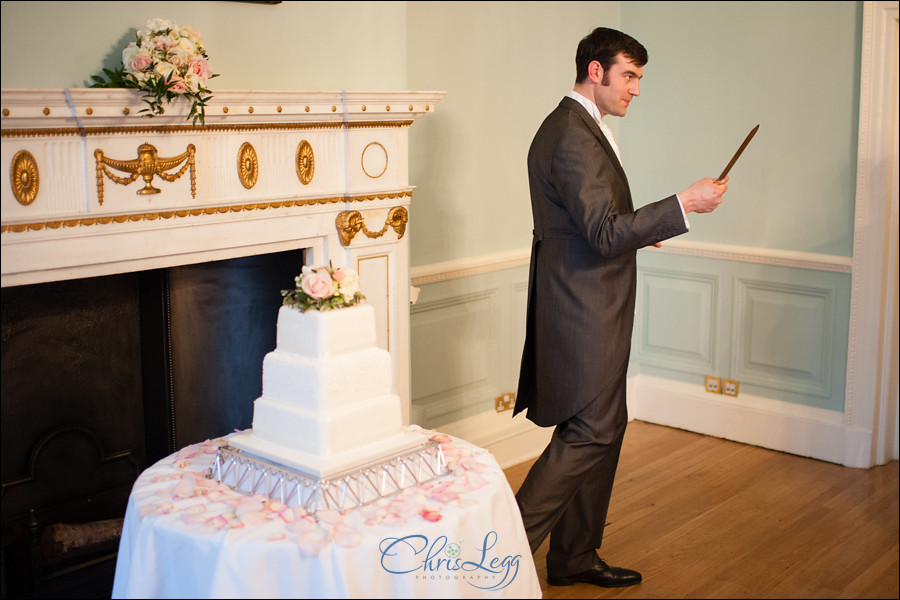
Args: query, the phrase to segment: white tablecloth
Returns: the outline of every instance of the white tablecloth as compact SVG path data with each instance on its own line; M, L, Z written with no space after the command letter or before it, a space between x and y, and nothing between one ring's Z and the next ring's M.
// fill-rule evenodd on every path
M136 481L127 508L114 582L113 598L541 598L541 590L515 499L500 467L489 453L457 438L421 431L440 442L451 471L448 475L361 508L340 513L319 510L314 520L300 508L290 508L259 496L241 495L205 476L226 437L190 446L147 469Z

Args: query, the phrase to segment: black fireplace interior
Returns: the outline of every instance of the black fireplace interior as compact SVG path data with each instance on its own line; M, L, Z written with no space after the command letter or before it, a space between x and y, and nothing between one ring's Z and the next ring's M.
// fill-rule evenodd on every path
M121 525L132 484L143 469L184 446L251 426L253 401L260 395L262 358L275 347L275 327L282 289L290 288L302 264L302 250L291 251L134 273L2 288L2 411L2 598L50 597L59 598L110 597Z

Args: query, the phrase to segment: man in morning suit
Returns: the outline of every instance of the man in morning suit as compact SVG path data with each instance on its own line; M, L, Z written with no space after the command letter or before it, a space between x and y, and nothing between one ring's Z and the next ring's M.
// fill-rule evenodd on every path
M639 84L648 55L644 47L630 36L609 28L597 28L579 43L576 54L576 85L545 120L534 137L527 159L534 226L529 282L526 335L514 414L527 409L527 418L540 426L556 426L548 446L533 466L516 496L533 553L550 534L547 558L548 581L552 586L586 582L605 587L621 587L641 582L640 573L608 565L596 554L601 545L613 483L627 421L626 378L634 316L637 250L688 231L687 212L712 212L721 201L727 186L708 178L696 182L682 192L635 210L615 141L601 118L607 115L624 116L630 102L640 93Z

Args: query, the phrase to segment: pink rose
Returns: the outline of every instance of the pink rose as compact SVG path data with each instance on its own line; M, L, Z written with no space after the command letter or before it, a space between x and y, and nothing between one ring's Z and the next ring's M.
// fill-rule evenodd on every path
M189 71L199 77L201 81L205 81L209 78L210 72L208 63L206 59L198 57L195 57L190 59Z
M178 94L184 94L188 92L188 87L183 79L177 75L173 73L171 77L170 82L168 88L169 91Z
M136 52L129 57L125 65L126 70L133 72L142 72L147 70L153 65L153 60L149 53L142 52Z
M182 34L192 38L198 42L203 40L203 37L201 33L190 25L182 25L181 30Z
M334 288L330 274L325 271L311 271L305 273L301 281L301 288L303 292L312 298L318 300L329 298L334 294Z
M169 37L160 35L153 38L151 42L157 50L161 50L165 51L175 46L175 42Z
M189 56L187 52L179 46L176 46L168 50L166 57L169 62L175 66L179 67L185 64L189 61Z

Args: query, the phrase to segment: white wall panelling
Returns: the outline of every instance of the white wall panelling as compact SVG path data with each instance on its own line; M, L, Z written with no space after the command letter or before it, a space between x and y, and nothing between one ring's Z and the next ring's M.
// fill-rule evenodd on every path
M669 245L640 253L635 334L629 383L630 417L834 462L845 463L844 442L854 435L843 427L843 389L850 279L846 258L681 242L676 249ZM453 354L498 350L498 373L479 373L479 386L465 387L474 377L442 379L435 389L413 380L413 408L433 402L442 415L433 422L424 417L419 423L466 437L506 455L510 465L539 455L551 430L536 428L525 419L493 412L492 397L498 392L515 391L524 332L527 285L527 251L414 268L411 281L423 289L411 316L414 365L422 364L423 377L439 365L437 341L460 336L459 323L448 317L464 305L494 299L497 327L469 325L467 348L442 349ZM704 375L734 379L741 383L737 398L704 392Z
M482 292L450 297L431 302L420 300L411 310L412 333L417 342L417 351L412 357L413 415L417 422L425 422L432 426L452 420L450 416L467 416L484 410L486 400L493 397L500 389L496 380L499 370L498 357L497 290L487 290Z
M639 307L640 321L646 323L639 338L639 352L644 362L665 366L678 365L679 369L700 374L715 373L717 321L718 276L648 269L643 269L639 279L640 295L644 300Z
M413 419L427 427L437 427L450 432L445 425L488 411L493 413L495 396L515 392L524 334L524 317L527 288L527 266L466 277L443 279L436 283L423 285L417 302L412 306L410 315L412 344L416 349L412 356L413 372ZM497 415L503 420L509 420L511 413Z
M780 285L769 282L738 279L735 283L735 315L733 333L733 359L729 377L742 382L783 389L800 394L826 398L830 396L834 345L835 290L791 285Z

